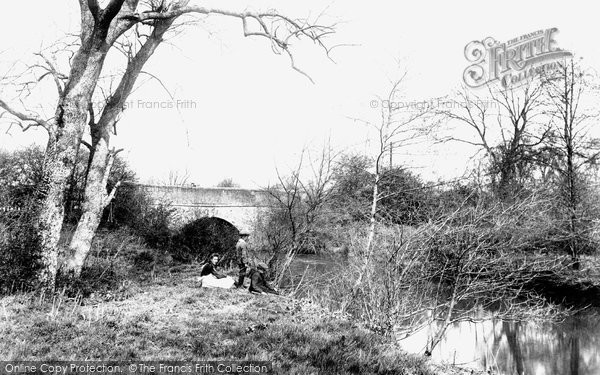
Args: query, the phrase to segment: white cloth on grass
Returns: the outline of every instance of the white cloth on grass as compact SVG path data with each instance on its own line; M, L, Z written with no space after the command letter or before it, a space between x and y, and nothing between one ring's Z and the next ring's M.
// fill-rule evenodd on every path
M201 287L210 288L220 288L229 289L234 288L235 280L231 277L227 276L220 279L211 274L205 276L199 277L199 282L201 283Z

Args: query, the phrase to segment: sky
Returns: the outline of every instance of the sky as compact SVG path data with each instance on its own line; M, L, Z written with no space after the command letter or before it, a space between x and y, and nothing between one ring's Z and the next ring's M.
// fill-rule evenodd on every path
M227 177L245 187L262 187L274 182L277 169L284 173L296 165L303 150L316 151L327 141L338 151L373 153L375 145L372 131L357 119L376 122L381 112L371 104L389 90L390 82L407 72L401 89L407 100L419 101L449 95L462 84L463 71L469 65L464 56L465 44L491 36L503 42L540 29L559 28L556 40L560 47L584 58L587 65L600 70L600 53L591 29L598 12L586 2L530 1L483 2L479 1L373 1L368 3L344 1L253 1L203 2L192 0L192 4L207 5L229 9L276 10L296 18L322 14L323 23L336 23L336 34L330 38L331 45L345 44L331 52L332 61L316 46L304 42L293 47L297 65L313 79L314 83L292 69L286 56L274 54L265 39L243 37L241 21L221 16L197 17L198 21L160 47L144 69L161 81L143 77L144 83L131 96L113 144L124 149L121 155L126 158L142 182L166 183L170 175L187 176L188 181L201 186L213 186ZM0 75L16 64L35 61L33 54L78 29L79 19L77 1L23 0L3 3L5 18L0 25ZM476 150L463 144L437 144L429 143L397 154L393 162L411 167L426 180L453 178L464 174L468 159ZM9 150L35 143L43 145L46 139L42 131L31 130L24 133L13 126L9 132L0 131L0 148ZM24 104L47 116L53 113L54 93L50 82L46 82ZM0 87L0 99L15 100L14 92ZM119 70L118 59L108 59L106 70ZM0 126L9 128L5 120Z

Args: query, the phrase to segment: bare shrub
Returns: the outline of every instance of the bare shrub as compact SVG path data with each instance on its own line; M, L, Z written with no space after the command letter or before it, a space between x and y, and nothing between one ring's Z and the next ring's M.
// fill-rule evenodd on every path
M559 272L569 267L569 262L559 257L542 257L531 251L532 242L548 230L541 219L547 216L550 203L534 195L519 202L510 204L482 202L474 206L463 206L450 214L417 227L393 225L380 225L374 237L372 262L363 275L363 281L355 296L351 294L355 278L361 273L364 266L362 259L367 237L365 233L358 233L351 242L353 256L348 267L342 269L336 277L331 279L325 291L310 289L306 294L333 309L345 307L344 311L362 320L372 329L383 334L401 333L406 336L426 325L436 327L427 345L426 354L431 352L444 335L447 327L452 323L463 320L475 320L495 317L507 319L546 319L561 316L557 309L532 291L527 285L540 273ZM347 303L351 295L353 302Z
M143 238L148 246L157 249L167 249L171 247L174 233L170 226L176 210L171 206L169 202L160 202L155 205L146 201L141 208L141 214L131 225L132 229L141 237Z

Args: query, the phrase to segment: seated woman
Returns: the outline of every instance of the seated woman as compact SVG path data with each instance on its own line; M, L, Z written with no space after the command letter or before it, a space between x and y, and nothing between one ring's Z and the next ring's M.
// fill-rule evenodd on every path
M211 288L222 288L229 289L234 287L235 281L234 279L221 273L217 271L217 266L219 259L219 255L215 253L211 255L209 261L202 266L200 275L199 280L202 287Z
M252 270L249 275L251 282L249 287L249 291L253 293L266 294L280 294L267 283L265 275L268 267L263 263L258 263L257 268Z

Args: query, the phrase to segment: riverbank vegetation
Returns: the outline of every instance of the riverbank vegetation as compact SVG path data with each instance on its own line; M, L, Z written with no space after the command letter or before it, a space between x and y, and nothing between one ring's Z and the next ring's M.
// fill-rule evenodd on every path
M0 298L0 333L4 339L0 344L1 360L8 360L154 360L250 360L271 362L275 373L290 374L314 374L318 373L347 374L367 373L378 374L438 374L441 370L427 364L420 358L404 353L394 344L344 316L337 315L310 301L276 296L255 296L244 290L201 289L196 281L199 264L173 264L168 257L158 258L152 266L142 254L150 250L128 233L105 232L97 236L92 255L82 276L84 282L94 282L84 297L79 289L63 289L55 295L41 292L17 293ZM118 265L111 269L108 265L117 253ZM130 242L122 249L120 244L126 237ZM101 276L92 270L106 273Z

